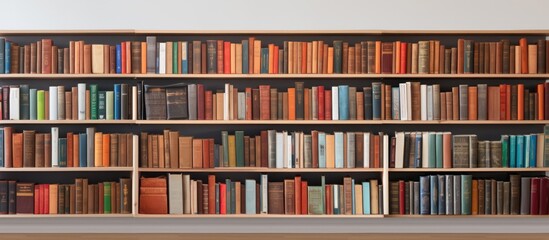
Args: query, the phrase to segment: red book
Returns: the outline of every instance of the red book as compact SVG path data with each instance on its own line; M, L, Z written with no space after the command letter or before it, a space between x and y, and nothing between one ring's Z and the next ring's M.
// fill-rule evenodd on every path
M203 159L202 167L205 168L210 168L210 162L209 155L210 157L209 151L210 147L209 146L209 139L202 139L202 161Z
M500 120L506 120L507 114L507 101L506 103L507 97L507 88L505 84L500 84Z
M217 73L219 74L223 74L224 72L224 44L223 40L218 40L217 43Z
M73 167L73 143L72 138L73 140L73 134L72 132L68 132L67 135L67 167Z
M544 92L546 96L545 97L544 105L546 106L544 116L545 116L545 120L549 120L549 86L549 82L545 82L544 85ZM4 116L6 111L6 102L5 100L3 107L4 105ZM3 95L4 99L7 100L6 97L6 95Z
M260 160L261 165L255 167L268 167L268 132L264 130L265 131L261 131L261 162ZM258 162L260 162L256 160L256 164Z
M204 85L202 84L197 84L197 108L198 108L197 112L197 116L198 120L204 120L205 118L205 104L204 100L205 96L205 92Z
M325 209L325 213L329 215L333 214L332 194L331 188L332 189L330 185L326 185L325 188L325 204L326 202Z
M294 179L294 183L295 199L295 205L294 203L295 209L295 213L296 215L300 215L301 213L301 206L302 198L301 200L302 195L301 188L301 176L295 176Z
M274 74L278 74L279 62L279 48L278 46L274 46L273 59L273 72Z
M545 118L545 99L544 84L538 84L537 87L537 94L538 100L537 98L538 104L538 109L535 110L538 112L538 119L536 120L544 120Z
M540 204L540 178L531 178L531 185L530 210L530 214L533 215L539 215L540 213Z
M507 96L506 103L506 120L511 120L511 85L507 84L506 84L506 98Z
M219 183L219 205L220 203L219 210L220 214L226 214L226 184L224 183Z
M318 117L317 115L318 120L325 120L325 110L324 112L325 106L325 98L324 93L325 95L324 86L318 86L317 89L318 93L317 94L318 98L317 103L317 108Z
M45 214L49 214L49 184L43 184L43 188L42 186L43 192L43 213Z
M270 85L261 85L259 86L260 98L260 120L270 120Z
M405 182L402 180L400 180L399 183L399 214L403 215L406 214L405 211Z
M331 90L325 90L324 99L325 104L324 105L324 119L322 120L332 120L332 109L331 94Z
M306 181L301 181L301 214L303 215L307 215L308 213L308 182Z
M208 175L208 207L208 213L210 214L214 214L216 213L215 208L216 210L215 201L215 191L216 179L215 175Z
M40 211L41 206L40 203L40 185L35 185L34 188L34 214L41 214Z
M540 188L539 192L540 198L539 202L540 206L540 214L543 215L549 214L549 178L545 177L542 177L540 181Z
M127 73L126 66L126 42L122 41L124 42L121 42L121 73L123 74Z
M208 120L213 120L213 95L212 91L206 91L205 94L205 119Z
M252 89L250 88L245 88L246 104L245 103L246 107L245 119L248 120L252 120L252 107L253 109L252 102Z
M229 42L224 42L224 55L223 57L224 65L223 69L225 74L230 74L231 72L231 43Z
M401 49L400 58L400 74L404 74L406 73L407 59L407 43L405 42L401 42L400 51Z

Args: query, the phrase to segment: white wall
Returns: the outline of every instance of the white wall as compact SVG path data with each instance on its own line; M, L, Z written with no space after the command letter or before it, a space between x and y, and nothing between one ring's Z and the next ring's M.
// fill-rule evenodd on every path
M341 29L349 30L354 29L435 29L452 30L485 29L549 29L549 0L508 0L504 1L476 0L319 0L200 0L184 1L152 0L148 1L128 0L95 0L91 1L71 0L3 0L1 4L0 29L10 30L49 29L114 29L245 30L294 29L298 30ZM0 219L0 232L203 232L474 232L549 232L549 218L456 218L398 219L394 218L378 219L207 219L137 219L130 218L111 219Z

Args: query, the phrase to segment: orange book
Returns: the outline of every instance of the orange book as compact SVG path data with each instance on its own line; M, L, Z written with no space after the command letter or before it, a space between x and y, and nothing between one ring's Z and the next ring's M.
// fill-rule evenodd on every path
M520 66L521 64L521 69L520 73L523 74L527 74L528 72L528 50L527 39L525 38L521 38L519 41L520 51L521 57L520 61L521 59Z
M72 69L74 69L74 71L70 73L79 74L80 74L80 57L81 51L79 42L75 42L74 46L73 50L74 49L73 53L74 55L74 61L73 65L74 65Z
M274 47L273 65L273 73L278 74L279 72L279 47L277 46Z
M202 164L202 168L210 168L210 164L209 151L210 148L209 143L209 139L202 139L202 160L203 160Z
M301 214L303 215L307 215L308 213L308 182L306 181L301 181Z
M274 49L274 44L268 44L268 61L269 59L268 72L269 74L273 74L274 72L274 53L275 47Z
M307 42L301 42L301 73L307 73Z
M73 167L79 167L79 135L74 133L72 141L73 143Z
M253 57L254 55L253 62L254 65L253 70L253 74L260 74L261 72L261 40L254 40L253 47L254 45L254 52Z
M400 66L401 68L400 60L402 56L401 53L401 43L400 41L396 41L393 46L394 57L393 60L393 73L400 74ZM405 54L404 56L406 56Z
M507 96L506 103L507 103L506 108L506 120L511 120L511 85L507 84L506 85L506 98Z
M524 120L524 84L518 84L517 91L517 119L520 120Z
M165 140L163 135L158 135L157 137L158 161L158 165L160 168L164 168L166 167L165 156L165 147L164 142Z
M477 114L478 116L477 106L478 108L477 100L478 100L477 96L478 94L478 90L476 86L469 86L468 89L468 120L476 120L478 119Z
M103 152L103 134L100 132L96 132L94 136L94 167L102 167L103 161L102 162Z
M311 103L310 101L311 89L307 88L304 88L304 120L310 120L312 119L310 115L311 111Z
M130 41L126 41L125 45L126 57L125 55L126 65L126 73L131 73L132 66L131 63L131 43Z
M295 88L288 88L288 120L296 120L296 95Z
M203 148L203 143L202 139L192 139L192 167L195 168L203 168L203 152L202 154Z
M68 132L67 135L67 167L71 167L75 166L73 164L73 143L72 138L73 140L73 134L72 132Z
M545 111L544 100L545 93L544 92L544 84L538 84L537 87L537 92L538 100L537 98L538 104L538 110L537 108L538 114L538 120L545 120L544 111Z
M302 213L301 208L302 201L301 196L302 198L302 194L301 189L302 191L301 184L302 186L301 176L295 176L294 179L294 190L295 202L294 207L295 205L295 213L296 215L300 215Z
M376 41L375 44L375 74L380 74L381 72L381 41Z
M103 156L102 157L103 167L107 167L110 166L110 134L103 134L103 140L102 138L103 144L103 150L102 152Z
M407 43L405 42L401 42L400 51L401 49L400 57L401 55L400 62L400 74L404 74L408 72L406 72L407 66Z
M370 159L370 161L374 161L372 162L374 163L369 166L373 166L373 168L379 168L380 164L379 160L380 158L380 137L379 135L375 135L373 136L374 142L373 159Z
M147 47L146 42L141 42L141 72L142 74L146 74L146 70L147 56Z
M327 71L325 73L329 74L333 74L334 62L333 55L334 57L334 51L333 47L328 47L327 52Z
M474 215L478 215L478 200L479 202L478 195L478 180L472 180L472 191L471 198L472 202L471 207L471 214Z

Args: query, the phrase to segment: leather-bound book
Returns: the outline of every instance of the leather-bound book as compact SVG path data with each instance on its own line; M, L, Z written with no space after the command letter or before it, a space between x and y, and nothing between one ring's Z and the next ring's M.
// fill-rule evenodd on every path
M270 86L268 85L261 85L259 86L260 102L260 120L270 120Z
M179 168L192 168L193 166L193 141L192 137L183 136L179 136Z
M33 130L24 130L23 133L23 167L34 167L35 165L35 131Z
M511 209L510 213L513 215L517 215L520 214L521 206L520 198L521 192L520 187L521 189L521 179L520 175L510 175L511 200L510 205L511 205Z
M21 133L13 133L12 136L12 140L13 142L11 148L12 146L13 162L13 166L14 168L18 168L23 167L23 134Z
M367 41L367 73L371 74L375 73L375 66L376 60L375 56L376 50L375 42L373 41Z
M271 214L285 214L285 204L284 202L285 198L285 194L284 192L285 188L285 184L282 182L269 182L268 185L268 213Z
M167 117L166 89L167 88L161 87L147 85L146 84L144 88L145 90L145 102L146 120L165 120Z
M183 85L178 86L173 86L165 88L166 94L166 102L167 112L166 112L168 120L183 119L188 119L188 107L187 100L188 102L187 95L187 86ZM145 107L148 109L148 106Z
M391 74L393 71L393 59L394 55L393 50L393 43L391 42L383 42L381 46L381 73L384 74Z
M86 74L91 74L92 72L92 45L90 44L85 44L83 48L83 73Z
M34 212L34 183L16 183L16 211L14 211L18 214L33 214Z
M35 147L34 145L35 151L35 156L33 160L34 162L32 166L37 167L43 167L44 165L44 157L45 152L44 145L44 139L45 135L41 133L37 133L35 136Z
M507 39L503 39L505 40L501 40L502 46L502 73L505 74L509 74L510 72L510 41Z
M419 41L418 46L418 60L417 65L419 74L425 74L429 73L429 55L430 57L429 48L429 41Z
M464 58L465 50L464 46L465 40L463 39L458 39L457 46L457 74L463 74L464 72Z
M52 40L50 39L42 39L41 43L42 47L41 50L42 60L42 64L41 69L42 69L41 73L45 74L49 74L52 73Z
M139 211L140 214L167 214L167 182L165 177L149 178L142 177L140 180Z
M528 65L529 67L528 58L528 45L527 40L526 38L522 38L519 40L520 54L520 67L521 65L520 72L522 74L526 74L529 72Z
M142 62L141 55L141 42L137 41L132 41L131 44L131 73L137 74L141 73L141 66L142 68L141 60Z
M538 62L537 58L538 54L538 46L535 44L531 44L529 45L528 46L528 73L530 74L534 74L538 73L537 66L538 68Z

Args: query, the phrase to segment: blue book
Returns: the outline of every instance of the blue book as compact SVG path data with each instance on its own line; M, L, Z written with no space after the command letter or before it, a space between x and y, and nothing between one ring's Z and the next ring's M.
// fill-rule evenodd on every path
M420 179L420 214L423 215L429 215L430 213L430 177L428 176L421 176Z
M356 198L355 185L355 181L356 180L352 179L351 191L352 197L352 214L355 215L356 213Z
M188 74L188 43L186 42L182 42L182 53L181 60L182 58L181 65L182 65L181 68L182 68L181 71L182 74Z
M529 148L530 154L529 163L529 167L534 168L539 166L536 166L537 158L536 153L537 155L537 135L535 134L531 134L530 137L530 150Z
M471 194L472 188L472 175L461 175L461 215L471 215L472 213L472 192ZM492 189L492 191L496 191L496 189ZM494 207L495 209L495 206L491 206Z
M517 135L516 146L516 167L519 168L524 168L525 164L525 158L524 160L525 154L525 137L522 135Z
M435 149L436 161L436 168L442 168L443 166L443 133L439 133L441 132L432 135L436 135L435 138L435 145L436 151Z
M82 167L87 167L87 134L83 133L80 133L79 136L79 166Z
M262 48L261 51L261 64L260 62L261 68L261 73L268 73L269 65L269 53L268 48Z
M381 83L379 82L376 82L372 83L372 107L373 109L372 114L373 120L380 120L381 118Z
M326 134L323 132L319 132L318 135L318 154L319 168L326 168Z
M424 142L424 144L428 144L428 151L429 155L427 160L426 158L428 168L433 168L437 167L436 148L436 133L430 132L427 134L427 138ZM415 166L418 167L423 167L421 166Z
M118 44L116 46L116 73L119 74L122 72L122 68L121 55L121 46L122 45Z
M2 75L5 71L5 45L6 43L5 38L1 38L0 36L0 73L2 73Z
M30 120L37 120L37 89L30 89L29 92L29 114Z
M0 128L0 167L5 167L4 158L4 128Z
M245 198L246 196L245 203L246 208L244 213L249 214L256 214L256 181L253 179L246 179L245 182Z
M438 186L438 176L434 175L429 175L430 181L430 214L433 215L438 215Z
M446 185L445 182L445 176L443 175L437 175L438 179L438 214L441 215L445 215L446 213L446 204L445 197L446 199L445 192Z
M117 120L121 119L121 84L115 84L114 87L114 119Z
M509 143L510 141L509 148L510 156L509 161L510 159L509 166L512 168L516 168L517 166L517 158L516 154L517 140L517 136L515 135L510 135L509 138Z
M244 74L248 74L249 72L249 61L248 56L249 58L249 53L248 48L249 50L249 41L247 40L242 40L242 73Z
M215 186L215 213L218 214L220 213L220 209L219 205L220 201L218 200L220 200L219 187L219 183L216 183Z
M334 132L335 138L334 136L335 152L335 168L343 168L344 164L344 145L343 132Z
M416 168L421 168L422 166L422 158L421 160L422 154L422 134L418 133L417 132L415 139L415 143L414 160L414 164Z
M529 135L523 135L524 139L524 162L523 167L526 168L531 167L529 166L530 162L529 160L530 158L530 152L531 140Z
M4 70L5 70L4 73L8 74L10 73L11 61L11 43L7 41L5 43L5 54L4 61L5 59Z
M342 85L338 86L338 94L339 116L339 120L349 120L349 94L348 96L349 86L347 85Z
M392 91L391 95L392 99L392 119L395 120L400 120L400 98L399 93L400 95L400 91L399 87L392 87Z
M370 201L370 183L368 182L363 182L362 185L363 190L362 188L363 197L362 195L363 205L363 212L366 216L366 214L371 214Z

